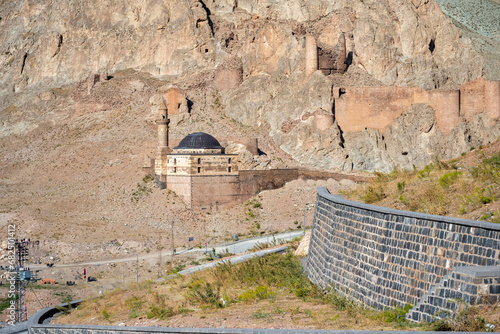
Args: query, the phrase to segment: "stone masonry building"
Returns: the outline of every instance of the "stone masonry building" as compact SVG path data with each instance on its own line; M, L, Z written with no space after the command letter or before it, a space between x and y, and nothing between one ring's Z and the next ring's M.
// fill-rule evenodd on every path
M180 141L178 146L171 149L169 145L169 122L167 108L163 101L158 110L158 116L156 120L158 132L158 144L154 167L155 180L160 188L172 190L187 204L194 208L216 210L220 207L228 206L252 196L249 194L245 195L241 193L238 180L238 166L236 154L225 154L225 150L215 138L207 133L199 132L190 134Z
M175 192L191 209L216 211L247 200L264 190L275 189L282 187L288 182L297 179L326 179L333 178L338 180L347 178L357 181L366 181L365 178L328 172L301 170L295 168L285 169L259 170L239 170L237 154L226 154L224 149L216 138L204 132L191 133L181 140L177 146L172 149L169 144L169 120L168 116L171 112L167 106L172 104L162 100L158 112L156 121L158 141L155 158L146 160L148 165L143 167L144 171L155 177L156 182L161 189L168 189ZM173 107L177 106L174 102Z

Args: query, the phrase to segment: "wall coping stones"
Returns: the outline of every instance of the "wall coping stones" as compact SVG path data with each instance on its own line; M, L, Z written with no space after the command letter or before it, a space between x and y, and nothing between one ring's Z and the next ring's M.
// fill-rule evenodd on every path
M470 276L479 278L482 277L500 277L500 266L460 266L462 267L457 267L453 268L453 271Z
M318 187L318 196L322 197L333 202L355 208L359 208L383 214L387 214L407 217L411 218L428 220L438 222L443 222L473 227L477 227L485 229L500 231L500 224L471 220L446 216L441 216L422 213L395 209L378 206L347 200L337 195L333 195L324 187Z
M104 332L110 334L128 333L132 332L134 334L143 333L147 334L152 333L183 333L212 334L216 333L225 334L369 334L373 333L388 334L407 334L407 331L383 331L343 330L320 330L298 329L257 329L221 328L180 328L158 327L136 327L114 326L80 325L34 325L29 329L29 334L42 332L47 333L57 333L61 334L68 333L100 333ZM437 334L443 332L416 331L411 334Z

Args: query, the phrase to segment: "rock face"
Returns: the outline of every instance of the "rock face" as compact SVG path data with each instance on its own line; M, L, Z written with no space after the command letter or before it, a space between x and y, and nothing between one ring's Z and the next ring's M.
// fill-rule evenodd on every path
M449 159L473 146L495 139L499 135L497 111L489 112L486 105L500 105L497 87L485 85L489 95L482 110L450 117L440 101L448 99L438 91L428 95L438 96L437 100L413 99L403 106L398 105L383 127L346 125L339 110L343 92L336 88L348 87L352 90L373 85L409 87L414 90L458 90L460 86L483 76L490 81L500 80L500 72L490 71L494 63L492 56L500 54L495 42L498 37L488 29L481 38L482 42L493 41L486 55L445 16L435 0L311 0L282 0L270 1L230 0L126 1L83 2L70 0L59 0L34 4L23 0L0 3L0 38L0 110L29 103L31 98L52 88L71 86L88 78L96 85L95 75L110 77L118 70L129 69L144 72L184 89L185 95L170 98L181 101L182 117L178 122L186 122L190 103L206 105L208 100L190 100L190 89L204 87L217 93L224 113L243 125L265 130L278 146L300 163L318 168L351 170L388 171L394 167L403 168L420 167L436 156ZM4 123L2 133L17 133L16 128ZM308 49L315 42L317 49ZM355 117L357 110L348 110Z

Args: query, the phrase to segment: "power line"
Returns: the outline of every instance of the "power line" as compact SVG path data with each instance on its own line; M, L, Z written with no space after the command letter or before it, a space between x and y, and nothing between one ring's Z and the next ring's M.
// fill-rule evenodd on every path
M34 290L31 284L28 284L28 286L31 290L31 291L34 295L39 304L42 309L48 306L44 306L39 299Z
M36 275L32 275L30 268L25 265L29 256L29 247L32 245L30 239L26 240L25 239L17 240L9 239L9 249L13 248L15 261L13 271L15 276L13 279L15 289L14 306L15 322L19 323L27 320L26 288L29 284L29 283L37 280Z

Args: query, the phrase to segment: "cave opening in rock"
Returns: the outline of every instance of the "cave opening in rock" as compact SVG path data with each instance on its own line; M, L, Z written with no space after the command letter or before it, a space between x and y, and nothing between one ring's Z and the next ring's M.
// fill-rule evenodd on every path
M433 39L432 38L429 44L429 49L432 54L435 49L435 43Z

